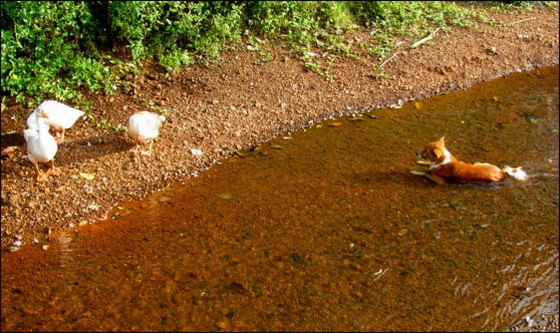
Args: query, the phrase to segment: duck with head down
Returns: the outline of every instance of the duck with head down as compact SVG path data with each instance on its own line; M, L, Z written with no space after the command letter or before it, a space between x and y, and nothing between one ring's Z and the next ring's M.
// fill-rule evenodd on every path
M143 149L139 151L143 155L151 155L151 150L153 142L159 135L160 128L165 120L165 116L146 111L142 111L133 115L129 118L128 133L137 143L143 147L148 146L147 150Z
M45 119L44 123L55 133L55 140L59 145L64 139L65 130L71 128L80 117L84 115L83 111L74 108L53 100L47 100L40 104L27 118L27 124L29 128L37 128L37 123L36 118L40 117Z

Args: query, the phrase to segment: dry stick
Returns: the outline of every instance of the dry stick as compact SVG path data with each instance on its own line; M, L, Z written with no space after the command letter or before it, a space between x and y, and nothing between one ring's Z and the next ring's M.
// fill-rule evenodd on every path
M435 35L440 29L439 26L436 30L426 37L416 42L409 47L411 48L415 48L421 44L433 38Z
M414 48L423 43L433 38L436 33L440 30L440 28L439 26L436 30L426 37L419 41L411 45L411 48ZM389 58L382 63L377 69L378 70L379 70L387 63L397 55L401 52L399 51L398 51Z
M535 17L530 17L532 18L529 18L521 20L508 23L503 24L505 25L512 25L524 22L531 20L536 19Z
M440 30L440 27L439 27L429 35L426 37L422 39L411 45L411 48L414 48L423 43L433 38L436 33ZM387 63L397 55L401 52L399 51L393 55L382 63L377 69L378 70L379 70Z
M397 54L401 52L399 51L398 51L389 58L382 63L378 68L377 70L379 70L387 63L397 55L399 55Z

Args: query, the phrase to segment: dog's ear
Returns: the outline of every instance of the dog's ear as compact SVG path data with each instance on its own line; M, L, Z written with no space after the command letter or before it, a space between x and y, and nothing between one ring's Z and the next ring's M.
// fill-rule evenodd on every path
M440 142L443 144L444 144L445 136L443 136L437 141Z
M430 160L431 159L433 161L438 161L443 155L443 150L437 147L434 147L433 149L429 151L429 153L431 156Z

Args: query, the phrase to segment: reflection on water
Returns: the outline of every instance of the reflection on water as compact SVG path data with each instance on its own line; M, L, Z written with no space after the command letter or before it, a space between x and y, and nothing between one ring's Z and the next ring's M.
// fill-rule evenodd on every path
M68 330L253 331L456 331L505 330L512 325L537 324L543 314L558 312L558 66L476 85L467 91L436 97L417 103L407 103L400 109L380 110L341 119L283 137L232 158L186 182L143 201L127 203L111 214L111 219L59 237L46 252L33 247L2 255L2 330ZM462 160L523 167L530 176L527 182L508 181L490 185L435 185L408 172L415 168L415 151L445 135L448 149Z
M558 253L558 249L547 245L543 245L539 248L534 250L529 248L527 252L519 255L514 259L514 263L507 266L498 273L505 276L503 285L497 296L493 295L491 296L496 297L495 301L500 302L513 290L520 294L504 302L504 307L497 311L497 317L514 317L520 314L526 314L524 318L538 318L538 314L543 313L553 313L558 311L556 297L556 304L552 302L542 302L543 298L549 295L558 295L557 275ZM534 256L542 258L543 262L536 265L527 267L522 264L516 265L523 256ZM488 317L486 324L491 324L492 317Z

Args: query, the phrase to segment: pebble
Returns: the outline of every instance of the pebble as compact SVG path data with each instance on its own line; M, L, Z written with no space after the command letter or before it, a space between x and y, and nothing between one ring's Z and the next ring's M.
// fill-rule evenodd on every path
M20 250L20 248L21 247L12 245L8 247L8 251L11 252L15 252Z
M199 149L192 149L190 150L192 155L197 156L198 156L202 155L202 151Z

